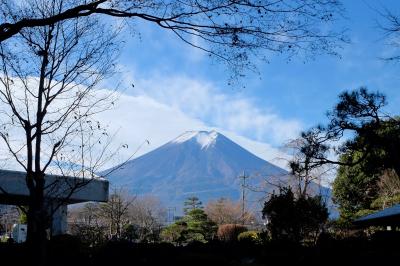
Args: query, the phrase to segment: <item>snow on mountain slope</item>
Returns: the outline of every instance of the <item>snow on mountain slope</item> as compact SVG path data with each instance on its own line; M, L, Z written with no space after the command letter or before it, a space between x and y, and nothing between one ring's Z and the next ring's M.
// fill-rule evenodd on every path
M216 131L189 131L160 147L142 156L128 162L111 173L109 179L112 185L127 188L131 194L153 194L160 198L166 206L181 207L185 197L196 195L204 202L222 197L238 200L240 196L241 182L239 176L245 173L251 186L263 186L270 192L277 187L265 185L265 180L272 182L286 181L288 177L288 172L256 156ZM258 197L266 196L262 192ZM250 198L257 198L256 194Z
M219 134L215 131L208 132L204 131L190 131L184 133L176 138L176 139L171 142L174 143L182 143L188 141L193 138L194 139L195 139L202 149L206 149L211 146L215 144Z

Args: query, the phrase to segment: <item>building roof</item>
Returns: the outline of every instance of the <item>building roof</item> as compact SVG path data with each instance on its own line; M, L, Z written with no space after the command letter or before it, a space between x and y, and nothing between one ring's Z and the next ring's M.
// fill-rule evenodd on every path
M355 220L354 222L356 225L379 226L400 225L400 204L395 205L368 215L363 216Z

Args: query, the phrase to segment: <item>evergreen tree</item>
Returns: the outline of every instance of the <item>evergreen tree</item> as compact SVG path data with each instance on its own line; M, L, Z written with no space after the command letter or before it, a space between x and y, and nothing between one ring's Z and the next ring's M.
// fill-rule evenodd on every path
M185 214L187 214L192 210L197 209L201 209L203 208L202 203L199 199L198 197L194 196L187 198L184 203L184 209L183 209Z
M399 183L398 170L400 163L400 121L397 117L392 119L382 121L375 128L374 133L368 133L358 134L352 141L352 145L359 147L367 147L363 150L350 150L343 154L340 159L343 164L339 168L336 179L333 184L333 192L334 200L339 206L341 217L346 220L350 220L365 213L374 208L374 202L384 195L380 190L379 184L384 175L385 171L392 171L392 176L395 182L389 186ZM395 191L389 197L397 197L399 193ZM369 127L365 125L367 131Z
M185 216L179 220L165 228L162 232L161 235L164 240L178 244L187 243L197 241L205 243L212 239L216 233L217 229L217 224L208 218L207 214L205 212L202 208L201 203L197 197L191 197L185 202L185 206L189 206L185 210Z
M308 238L316 239L321 230L321 228L328 219L328 211L320 196L301 196L298 198L295 197L290 187L281 189L279 195L273 194L271 197L264 205L262 212L264 218L268 218L268 229L273 240L287 240L295 242L299 242Z
M216 223L210 220L204 210L196 208L188 212L188 213L184 218L183 216L183 220L187 225L187 239L189 242L194 241L206 242L212 239L216 233L217 227Z

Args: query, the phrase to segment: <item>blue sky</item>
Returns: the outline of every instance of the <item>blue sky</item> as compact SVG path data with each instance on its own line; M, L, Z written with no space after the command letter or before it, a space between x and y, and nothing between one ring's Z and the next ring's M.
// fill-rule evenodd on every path
M153 142L152 149L185 130L195 130L215 128L237 139L242 145L264 158L271 157L265 149L277 149L287 140L294 137L302 130L324 121L326 111L334 105L340 92L365 86L372 90L379 90L387 95L389 104L388 111L399 114L400 98L400 66L379 59L394 52L388 45L383 33L377 26L377 21L382 19L376 10L385 7L395 12L400 11L400 1L343 0L346 18L338 23L338 27L346 26L351 43L338 50L340 57L328 56L318 56L314 59L294 58L289 62L285 56L270 56L268 65L257 61L260 74L248 73L241 81L247 87L231 86L227 85L227 71L224 65L210 61L206 54L189 46L181 41L173 34L148 23L137 22L135 31L128 39L122 50L119 61L124 91L123 97L128 95L135 104L128 104L120 110L132 114L119 124L119 128L126 131L121 138L137 139L133 143L137 145L145 138ZM262 144L266 144L264 151L257 150ZM114 113L111 117L119 116Z

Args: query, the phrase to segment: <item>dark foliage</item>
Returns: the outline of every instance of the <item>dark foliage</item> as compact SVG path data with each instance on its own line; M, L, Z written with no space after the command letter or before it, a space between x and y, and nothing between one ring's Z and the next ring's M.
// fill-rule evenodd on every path
M343 93L339 95L339 101L332 110L328 112L328 117L330 121L327 125L314 127L307 131L302 133L302 137L306 140L301 148L303 152L313 159L313 165L316 166L326 164L332 164L350 166L358 164L365 160L368 156L385 151L386 155L380 163L384 163L385 168L393 168L398 174L400 171L400 150L397 148L400 142L400 120L385 113L383 109L387 103L384 95L378 92L371 92L364 88L360 88L353 91ZM362 155L356 160L342 160L335 161L328 158L332 151L338 155L350 154L358 152ZM370 168L376 168L374 164Z
M334 201L339 205L342 218L351 219L359 211L370 208L372 203L380 197L378 183L385 170L392 170L398 175L400 168L400 121L398 118L386 119L388 120L370 122L362 127L365 129L360 131L353 140L347 141L345 153L341 155L340 159L344 164L339 167L337 177L333 184Z
M338 239L326 234L318 241L317 246L309 247L279 242L269 242L263 245L257 245L237 243L228 243L213 241L206 244L198 244L177 247L167 243L153 244L136 244L125 241L111 241L96 249L85 247L74 239L64 236L54 241L48 242L51 253L47 261L47 265L101 266L106 265L173 265L177 266L198 265L309 265L338 265L342 264L365 265L397 265L392 263L399 261L400 257L397 244L400 239L398 232L378 232L368 238L360 236ZM1 265L32 265L26 254L27 250L24 245L0 243Z
M369 207L379 196L378 182L383 172L389 170L393 170L397 176L400 176L400 121L398 117L387 114L384 109L387 103L385 95L379 92L372 92L363 87L353 91L346 91L340 94L338 102L331 111L327 113L330 122L325 125L320 125L302 133L300 151L302 160L290 164L294 174L303 173L325 165L339 165L338 175L334 185L334 200L339 206L342 217L348 220L354 218L354 214ZM340 159L334 160L332 155L336 155Z
M262 212L264 217L268 219L268 229L271 235L271 240L286 240L298 243L299 242L308 238L314 238L321 230L322 225L328 220L328 211L320 196L309 197L309 196L296 198L290 188L283 188L278 195L274 194L271 197L264 205Z

